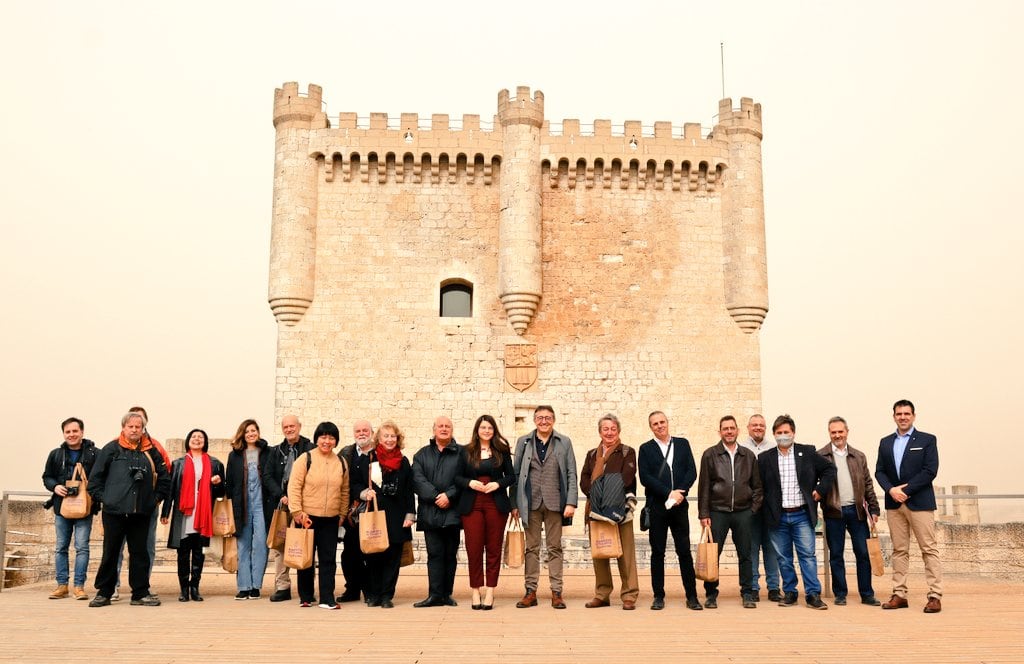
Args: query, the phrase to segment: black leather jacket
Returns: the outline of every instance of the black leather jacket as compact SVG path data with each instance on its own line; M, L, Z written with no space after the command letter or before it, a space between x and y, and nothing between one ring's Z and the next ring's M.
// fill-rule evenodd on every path
M756 454L737 444L735 456L735 467L722 441L703 452L700 464L698 498L698 517L702 519L709 518L712 511L733 512L749 509L756 513L760 510L763 498L761 480L758 468Z

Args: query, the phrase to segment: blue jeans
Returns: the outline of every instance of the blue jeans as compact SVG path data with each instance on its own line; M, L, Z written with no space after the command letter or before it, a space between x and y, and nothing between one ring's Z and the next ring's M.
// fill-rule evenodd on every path
M779 525L771 530L771 540L777 556L783 585L783 591L787 593L797 593L797 579L793 559L793 552L795 548L806 595L821 594L821 586L817 576L814 529L804 508L797 512L782 512Z
M764 509L753 516L751 535L751 562L753 569L753 576L752 589L755 593L760 591L760 559L763 555L766 587L770 591L779 589L779 566L776 554L770 538L770 530L764 524Z
M93 519L92 515L79 519L65 519L58 512L55 516L56 536L55 556L56 572L56 581L58 585L68 585L69 579L69 548L73 532L75 549L74 587L83 587L86 581L89 562L89 543Z
M844 555L845 541L845 533L849 532L856 563L858 591L862 599L873 596L871 565L866 543L870 531L866 520L859 520L855 505L842 507L842 518L825 518L825 534L830 554L829 561L832 579L832 591L836 597L845 597L848 592Z
M238 569L236 579L238 591L260 590L268 561L268 548L266 542L266 528L263 516L261 511L248 510L244 524L236 533L238 549Z

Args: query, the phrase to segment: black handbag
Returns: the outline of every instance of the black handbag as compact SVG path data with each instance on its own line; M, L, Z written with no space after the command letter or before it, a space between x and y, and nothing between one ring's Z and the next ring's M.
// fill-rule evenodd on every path
M646 531L650 529L650 507L646 505L641 509L640 516L640 531Z

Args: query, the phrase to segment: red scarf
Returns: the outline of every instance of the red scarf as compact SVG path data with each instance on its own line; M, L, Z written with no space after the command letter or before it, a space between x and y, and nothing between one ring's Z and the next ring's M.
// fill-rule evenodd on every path
M376 449L377 459L382 469L393 472L399 470L404 455L397 445L389 452L383 445L379 445Z
M179 510L186 516L194 516L193 525L197 533L204 537L212 537L212 501L210 480L212 472L209 454L202 453L202 468L198 490L198 498L194 489L196 483L194 463L188 454L183 459L183 466L181 486L178 502Z

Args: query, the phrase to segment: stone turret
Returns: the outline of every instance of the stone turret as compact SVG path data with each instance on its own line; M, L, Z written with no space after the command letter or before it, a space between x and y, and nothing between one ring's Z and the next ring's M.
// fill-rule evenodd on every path
M291 326L300 320L313 300L315 280L318 163L308 150L310 130L327 127L327 119L322 110L322 92L319 86L309 84L307 95L299 94L298 83L285 83L283 87L275 90L274 98L273 121L276 132L269 292L268 301L277 321Z
M719 120L713 131L716 139L725 139L729 146L729 165L722 197L722 213L726 307L736 323L748 334L760 328L768 309L767 271L765 242L761 144L762 138L761 106L749 98L741 98L739 110L733 108L731 98L719 101Z
M499 197L499 296L511 326L517 334L523 335L536 314L542 294L541 217L541 177L540 162L541 128L544 119L543 94L537 90L531 99L530 87L517 87L515 99L510 99L509 90L502 90L498 96L498 118L503 130L503 160L501 166Z

